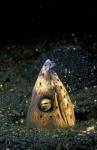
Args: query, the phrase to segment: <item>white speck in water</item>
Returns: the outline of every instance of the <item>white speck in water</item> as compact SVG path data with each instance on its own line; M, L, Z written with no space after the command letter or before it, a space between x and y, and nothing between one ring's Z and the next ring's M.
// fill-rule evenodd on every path
M24 115L24 112L21 112L22 116Z
M85 59L85 56L83 56L83 59Z
M40 50L37 48L34 50L37 52Z
M96 88L97 86L95 85L94 84L93 88Z
M26 99L26 104L28 104L28 101Z
M15 89L10 89L11 92L15 91L13 90Z
M20 123L23 124L24 123L24 119L20 119Z
M76 47L74 47L73 50L76 50Z
M15 131L11 132L14 134L15 134Z
M69 71L68 73L70 74L72 72Z
M93 75L93 72L90 74Z
M92 127L88 127L87 129L88 133L89 131L93 131L95 129L94 126L90 126Z
M80 76L78 79L81 80Z
M94 102L96 103L97 101L95 98Z
M21 61L18 61L18 64L21 64Z
M94 71L96 68L95 64L93 67Z
M67 88L69 88L69 85L67 83Z
M11 150L8 148L6 148L6 150Z
M3 84L0 84L0 88L4 87L3 86Z
M84 87L85 90L88 90L88 87Z
M65 73L66 75L68 71L66 67L65 69Z
M73 37L76 35L73 33L70 35Z
M18 121L14 122L17 124L18 124Z
M87 129L81 132L86 133L90 133L90 132L95 130L95 127L93 126L89 127L87 127Z

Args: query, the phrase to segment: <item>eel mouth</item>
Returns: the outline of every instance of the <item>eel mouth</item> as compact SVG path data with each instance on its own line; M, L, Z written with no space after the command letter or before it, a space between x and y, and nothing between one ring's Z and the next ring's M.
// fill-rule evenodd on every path
M60 100L59 102L58 100L58 104L60 112L62 118L66 125L67 123L68 125L68 122L66 114L64 110L63 109L63 105Z
M59 97L55 91L55 102L57 107L58 107L60 115L62 119L65 124L68 124L68 122L64 109L63 105L62 100L59 99Z
M55 67L55 62L50 60L51 59L47 59L45 63L44 62L44 67L47 68L49 69L47 70L53 69L51 68Z
M50 66L51 69L55 67L56 65L54 61L51 61L51 68Z

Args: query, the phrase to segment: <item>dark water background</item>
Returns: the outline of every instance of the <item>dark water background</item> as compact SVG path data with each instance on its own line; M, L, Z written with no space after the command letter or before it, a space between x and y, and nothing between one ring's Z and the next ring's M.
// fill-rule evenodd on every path
M80 34L80 37L82 33L94 33L96 36L96 25L97 27L96 19L97 15L96 8L96 2L82 1L54 1L55 0L51 1L45 0L47 1L41 0L37 1L33 0L32 2L30 1L16 1L8 0L10 1L5 0L1 0L0 3L0 45L4 43L19 42L23 42L25 43L30 41L31 42L36 37L46 36L55 37L59 35L60 34L67 33L67 35L75 32Z

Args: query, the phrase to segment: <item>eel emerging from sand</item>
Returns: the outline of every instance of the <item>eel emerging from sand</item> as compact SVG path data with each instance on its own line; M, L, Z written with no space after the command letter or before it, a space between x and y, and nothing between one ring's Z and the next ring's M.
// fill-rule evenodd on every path
M50 60L48 58L44 64L40 72L34 87L32 94L32 98L31 103L28 110L27 119L28 123L33 127L38 128L62 128L74 125L75 123L75 117L73 105L67 92L66 89L60 80L58 76L52 69L53 68L55 64Z

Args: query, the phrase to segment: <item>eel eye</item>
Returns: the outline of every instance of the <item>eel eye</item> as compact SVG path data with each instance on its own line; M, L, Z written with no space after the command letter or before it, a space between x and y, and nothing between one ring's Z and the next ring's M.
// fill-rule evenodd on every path
M41 111L46 112L50 111L52 108L52 100L48 98L43 98L42 100L41 98L40 105L39 106Z

